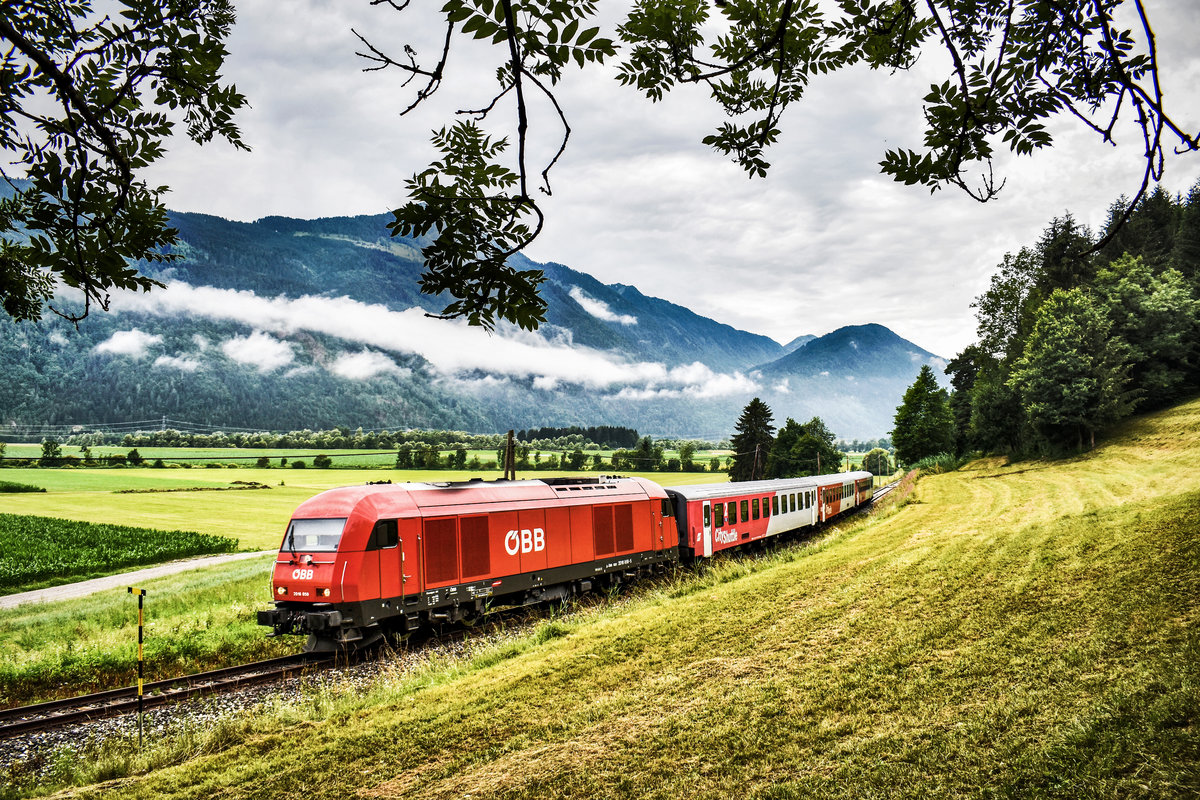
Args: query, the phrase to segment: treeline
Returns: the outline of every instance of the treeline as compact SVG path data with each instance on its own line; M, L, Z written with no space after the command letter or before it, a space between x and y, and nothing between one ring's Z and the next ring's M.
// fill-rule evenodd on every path
M225 448L341 450L345 449L388 450L407 445L411 449L421 446L443 449L489 450L504 446L506 434L473 434L462 431L446 430L365 431L360 427L353 431L345 426L322 430L299 430L283 433L265 432L224 432L198 433L170 429L142 431L127 434L96 432L73 434L64 438L62 444L81 447L88 446ZM588 438L586 431L603 431L603 426L577 430L586 433L573 433L527 440L531 446L547 450L598 449L611 446L607 442Z
M518 441L537 444L549 440L578 438L582 441L591 442L606 448L632 448L637 446L639 437L637 429L615 426L592 426L584 428L575 425L567 427L544 427L518 431L514 436Z
M954 430L949 438L958 453L975 451L1022 454L1063 452L1092 446L1097 432L1136 411L1146 411L1172 404L1200 383L1200 189L1198 182L1185 197L1173 197L1158 186L1131 209L1123 198L1112 204L1104 230L1098 236L1068 215L1052 220L1037 243L1005 255L988 288L975 302L979 341L958 354L946 368L954 390L947 400Z
M818 416L802 424L789 417L776 433L772 410L756 396L745 408L736 423L732 446L734 450L729 469L730 481L745 481L829 474L843 471L847 460L843 452L835 443L835 436ZM864 456L863 468L877 474L891 473L892 463L888 450L876 447Z

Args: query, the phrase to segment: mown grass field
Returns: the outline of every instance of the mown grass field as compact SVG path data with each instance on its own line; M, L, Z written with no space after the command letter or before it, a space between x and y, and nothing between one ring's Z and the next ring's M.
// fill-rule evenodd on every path
M305 700L154 744L140 755L120 743L63 767L63 779L107 782L69 790L64 796L94 798L593 797L1064 797L1187 797L1200 795L1200 475L1200 401L1125 426L1117 438L1084 457L1053 463L976 462L962 471L925 478L901 508L833 529L817 542L753 560L721 561L615 604L548 621L532 635L380 680L372 690L320 688Z

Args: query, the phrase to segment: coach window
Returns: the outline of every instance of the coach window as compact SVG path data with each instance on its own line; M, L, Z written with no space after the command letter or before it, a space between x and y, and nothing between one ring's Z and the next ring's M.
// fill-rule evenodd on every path
M760 518L760 502L758 497L752 499L751 505L752 507L752 519L756 520Z
M795 512L797 509L797 498L795 493L791 494L789 499L790 509L791 512Z
M728 503L728 515L729 525L735 525L738 521L736 510L737 508L736 501Z
M779 498L777 495L772 497L772 504L771 511L772 515L776 515L780 513L779 510ZM786 510L786 497L785 499L785 512Z
M707 503L703 507L703 525L705 529L709 528L711 524L710 511L710 507Z
M714 508L714 518L715 526L719 528L725 525L725 506L721 503L717 503Z

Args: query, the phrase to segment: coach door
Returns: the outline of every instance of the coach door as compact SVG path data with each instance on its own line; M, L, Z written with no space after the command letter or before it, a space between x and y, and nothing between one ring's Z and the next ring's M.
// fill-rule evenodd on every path
M703 554L706 558L712 556L713 551L712 516L711 501L704 501L702 504L703 540Z

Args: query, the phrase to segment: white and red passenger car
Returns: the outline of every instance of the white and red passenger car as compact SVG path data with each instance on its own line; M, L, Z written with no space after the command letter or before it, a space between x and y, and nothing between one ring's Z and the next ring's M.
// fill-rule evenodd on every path
M812 478L665 488L643 478L575 478L435 484L372 484L328 490L298 506L288 526L273 571L274 609L258 612L258 623L272 627L275 634L309 634L308 650L334 649L439 623L475 619L493 605L520 605L559 599L664 567L821 522L872 498L870 473L846 473Z

